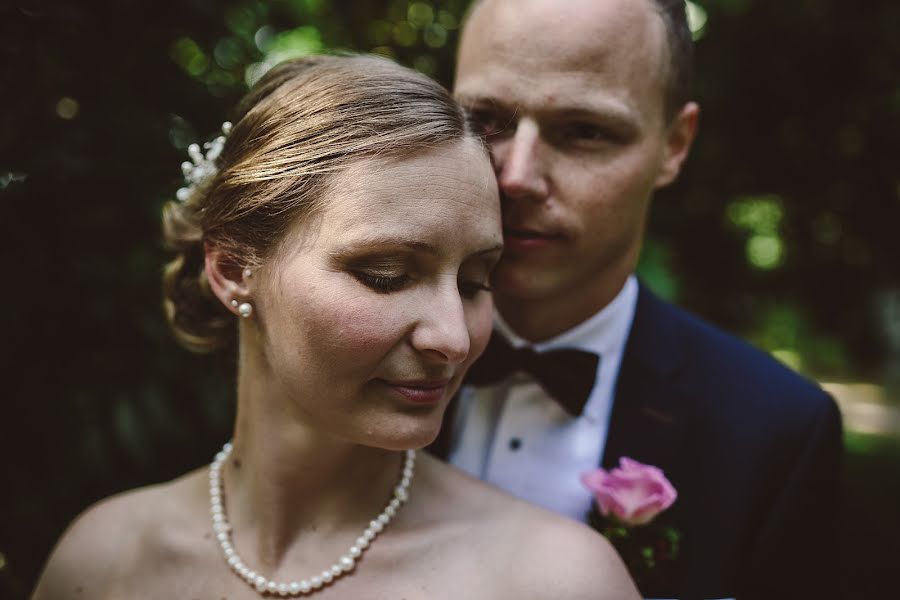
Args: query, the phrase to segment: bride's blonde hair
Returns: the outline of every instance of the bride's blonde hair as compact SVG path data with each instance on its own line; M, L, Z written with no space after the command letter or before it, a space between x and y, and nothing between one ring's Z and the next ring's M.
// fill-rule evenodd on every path
M171 201L163 209L163 230L166 243L177 255L166 265L163 281L165 315L179 341L190 350L206 352L230 346L236 338L235 319L211 293L204 272L204 243L217 247L239 268L258 267L281 240L287 228L316 209L331 178L361 158L401 156L472 136L463 112L444 88L423 75L382 58L370 56L315 56L288 61L273 68L253 88L238 107L238 117L224 145L215 177L185 202Z

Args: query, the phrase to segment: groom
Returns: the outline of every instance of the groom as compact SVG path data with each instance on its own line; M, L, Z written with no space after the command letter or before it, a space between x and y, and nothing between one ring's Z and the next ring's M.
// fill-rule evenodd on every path
M652 193L676 179L696 132L699 107L690 100L692 42L681 0L479 0L465 25L458 57L456 92L491 146L502 199L506 252L495 274L495 296L499 317L491 347L472 372L479 384L465 387L439 439L451 463L522 498L581 520L591 507L591 496L578 480L581 473L602 466L612 468L624 456L662 468L679 492L679 499L661 518L682 532L682 553L674 580L664 589L643 590L649 595L684 598L822 598L834 596L837 477L841 452L841 422L834 402L819 388L748 345L655 297L634 276ZM540 354L559 348L586 350L591 354L556 355L561 368L586 367L569 373L543 363Z

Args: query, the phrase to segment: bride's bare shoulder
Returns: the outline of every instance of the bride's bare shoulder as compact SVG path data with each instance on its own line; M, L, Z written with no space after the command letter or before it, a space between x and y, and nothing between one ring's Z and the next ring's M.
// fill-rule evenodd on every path
M109 597L110 585L121 583L121 573L126 566L134 563L168 531L173 530L172 524L183 521L184 500L195 495L194 488L202 484L200 473L196 472L170 482L127 491L102 500L86 509L72 522L57 543L46 564L33 595L33 600L52 600L58 598L87 597L100 598Z
M443 517L445 521L448 517L467 526L458 529L467 533L467 547L479 547L479 562L492 565L492 572L515 573L515 577L493 578L492 598L536 598L636 600L640 597L619 556L608 542L596 531L583 524L527 503L445 465L435 468L434 475L440 479L441 496L449 501L441 504L453 506Z
M638 600L640 596L621 559L606 539L594 530L583 524L534 507L528 506L529 510L510 516L510 520L504 524L508 528L507 539L511 540L510 547L520 550L509 558L509 568L520 576L510 581L510 598L555 598L595 600L607 599L626 600Z

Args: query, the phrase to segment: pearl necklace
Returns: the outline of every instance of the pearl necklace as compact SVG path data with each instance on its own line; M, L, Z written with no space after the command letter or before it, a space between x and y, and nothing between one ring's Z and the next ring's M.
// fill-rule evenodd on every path
M227 518L223 503L224 493L221 475L221 469L231 452L232 445L229 441L216 456L210 467L210 500L213 528L227 562L231 569L250 586L260 593L286 597L303 595L312 593L354 569L356 562L376 537L392 519L401 505L408 500L408 489L412 478L416 455L414 450L407 450L401 480L394 489L393 496L382 512L372 521L362 534L349 549L334 565L311 578L287 583L273 581L247 567L234 548L231 541L231 526Z

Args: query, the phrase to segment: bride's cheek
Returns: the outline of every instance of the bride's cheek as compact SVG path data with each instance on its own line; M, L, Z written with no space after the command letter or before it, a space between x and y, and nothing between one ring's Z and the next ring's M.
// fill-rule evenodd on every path
M363 364L377 361L378 357L394 346L402 335L402 325L396 322L396 310L373 301L349 298L338 298L330 302L326 302L314 308L316 314L306 321L311 338L320 340L324 351L330 354L343 354L350 363Z

